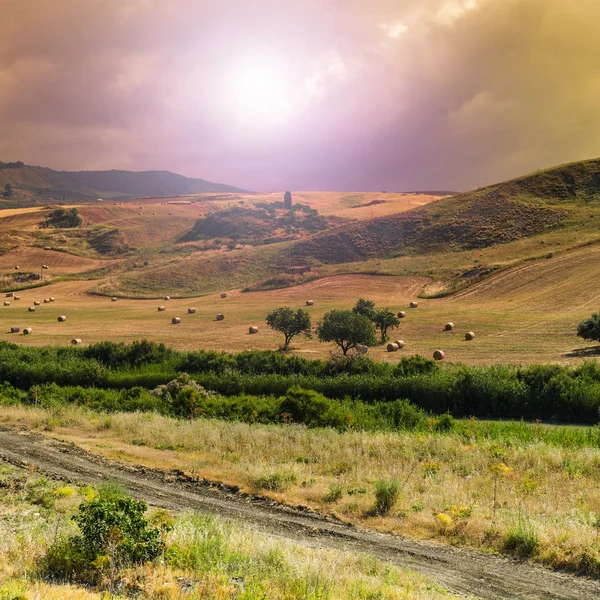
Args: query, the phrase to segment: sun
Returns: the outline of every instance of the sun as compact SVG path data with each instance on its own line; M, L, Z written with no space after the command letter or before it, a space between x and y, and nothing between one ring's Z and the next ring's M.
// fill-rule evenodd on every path
M229 80L229 104L235 117L247 123L262 126L270 124L274 125L286 122L292 114L294 105L293 90L289 76L283 66L274 61L250 62L238 65L232 70Z

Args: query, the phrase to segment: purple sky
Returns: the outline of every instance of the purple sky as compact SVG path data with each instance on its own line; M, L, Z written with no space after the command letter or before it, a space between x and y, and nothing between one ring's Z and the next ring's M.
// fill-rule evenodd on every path
M162 169L257 190L345 190L466 189L563 162L600 156L600 1L591 0L2 0L0 39L0 160L18 160L65 170L121 168L135 170Z

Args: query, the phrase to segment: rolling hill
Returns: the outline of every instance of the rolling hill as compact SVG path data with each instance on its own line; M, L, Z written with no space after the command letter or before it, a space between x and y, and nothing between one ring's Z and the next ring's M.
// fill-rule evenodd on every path
M292 250L294 256L327 264L350 262L408 252L420 252L477 249L530 237L553 228L580 224L582 211L600 207L600 159L559 166L515 179L433 202L425 206L402 213L339 226L298 242Z
M125 199L136 197L168 197L209 192L221 192L238 193L244 190L231 186L187 177L166 171L150 171L136 172L121 170L68 172L70 171L56 171L46 167L24 165L19 162L13 163L0 163L0 189L9 183L15 190L15 195L11 198L2 199L4 203L13 206L28 199L47 200L88 201L100 198Z

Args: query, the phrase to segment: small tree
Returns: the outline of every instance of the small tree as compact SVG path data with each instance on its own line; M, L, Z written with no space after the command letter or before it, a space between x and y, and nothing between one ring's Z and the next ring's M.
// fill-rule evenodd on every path
M13 192L13 188L11 184L8 183L4 185L3 197L8 198L8 197L12 197L14 190Z
M388 339L387 334L388 329L397 327L400 325L400 321L393 312L386 308L375 311L372 320L376 328L380 331L381 343L383 343Z
M577 331L577 336L590 341L600 341L600 313L594 313L591 317L579 323Z
M285 338L283 347L286 351L292 338L299 334L303 334L310 338L311 334L311 319L309 314L306 310L298 309L295 313L290 307L279 307L271 311L267 316L266 321L269 327L278 332L284 334Z
M291 192L287 191L286 191L284 195L284 207L289 210L292 206L292 196Z
M334 310L325 314L323 318L319 323L316 331L318 337L321 342L334 342L341 350L345 356L349 350L360 345L373 346L376 342L376 334L374 325L368 317L349 310Z
M375 302L372 300L361 298L359 298L352 310L354 312L362 315L372 320L373 320L375 313Z

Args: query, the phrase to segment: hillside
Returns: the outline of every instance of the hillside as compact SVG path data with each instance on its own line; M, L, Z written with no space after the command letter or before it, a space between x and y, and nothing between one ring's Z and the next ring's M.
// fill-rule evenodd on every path
M24 165L20 163L0 163L0 189L7 184L12 185L16 194L11 198L2 199L4 203L12 206L27 199L48 200L88 201L100 198L125 199L136 197L168 197L209 192L225 192L238 193L244 190L227 185L187 177L166 171L150 171L136 172L120 170L100 171L82 171L76 172L56 171L46 167Z
M401 253L477 249L530 237L556 227L579 224L582 209L598 208L600 204L600 158L556 167L501 183L433 202L424 207L397 214L340 226L298 242L292 250L294 256L329 264L349 262Z

